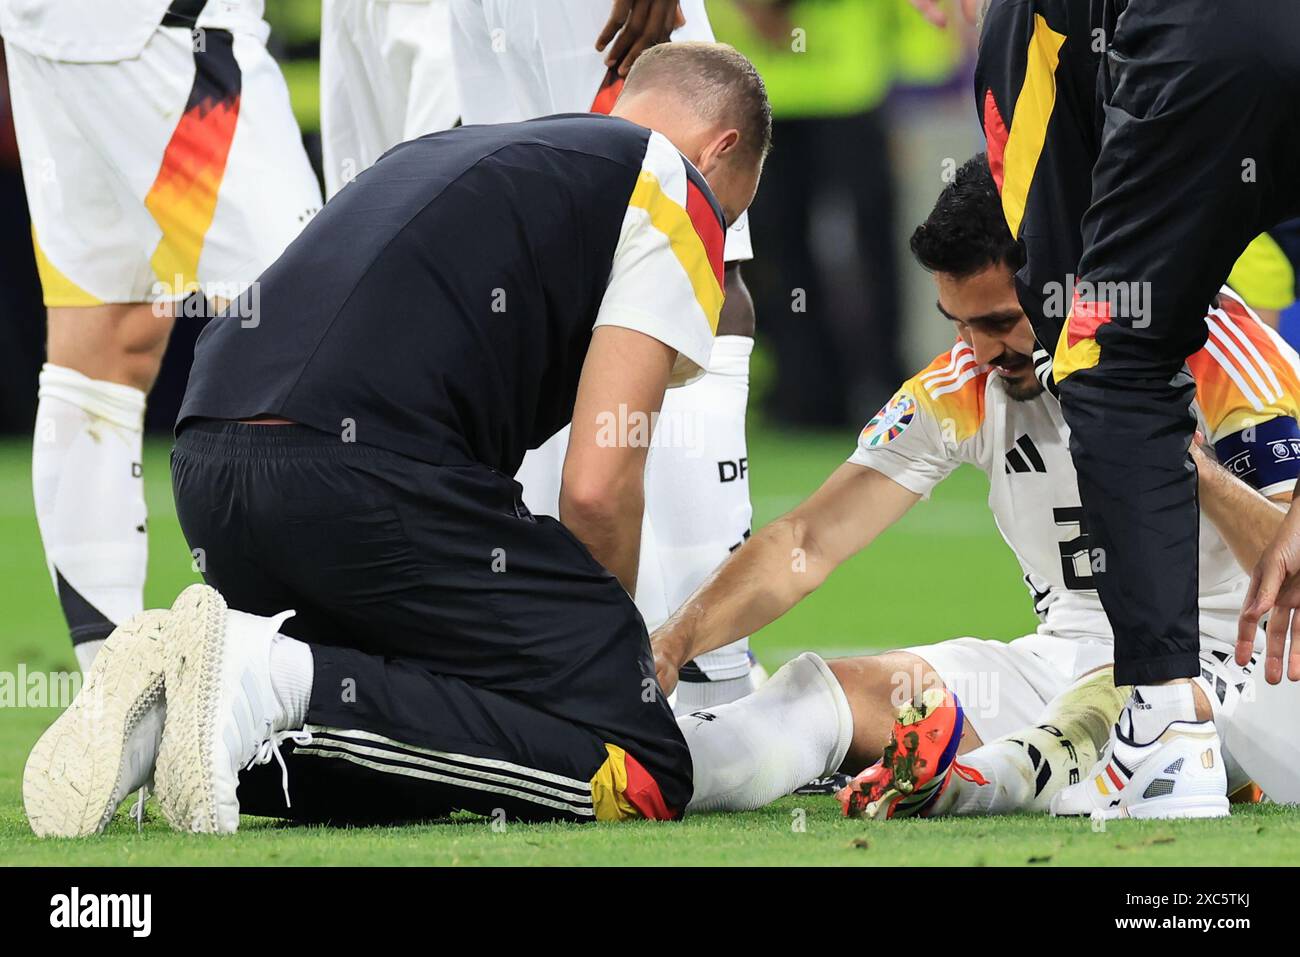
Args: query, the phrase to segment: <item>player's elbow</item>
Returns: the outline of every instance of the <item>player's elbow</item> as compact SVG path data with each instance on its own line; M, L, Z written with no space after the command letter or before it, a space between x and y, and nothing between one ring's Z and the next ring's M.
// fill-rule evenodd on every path
M644 500L643 477L639 474L632 476L618 474L606 476L566 476L562 484L559 503L562 521L588 526L617 524L622 517L634 513L640 515Z

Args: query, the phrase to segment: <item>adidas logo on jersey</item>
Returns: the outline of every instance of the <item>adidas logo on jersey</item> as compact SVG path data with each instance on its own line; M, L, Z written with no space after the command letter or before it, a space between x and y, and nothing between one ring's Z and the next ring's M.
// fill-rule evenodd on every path
M1027 434L1020 436L1016 441L1015 446L1006 454L1005 474L1037 472L1045 474L1047 470L1044 462L1039 452Z

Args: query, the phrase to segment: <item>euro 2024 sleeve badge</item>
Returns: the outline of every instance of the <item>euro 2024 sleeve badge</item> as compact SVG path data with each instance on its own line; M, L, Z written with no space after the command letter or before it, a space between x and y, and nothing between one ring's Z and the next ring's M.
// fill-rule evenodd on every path
M860 442L870 447L877 447L885 444L898 437L912 422L916 413L916 403L908 393L899 393L870 420L860 434Z

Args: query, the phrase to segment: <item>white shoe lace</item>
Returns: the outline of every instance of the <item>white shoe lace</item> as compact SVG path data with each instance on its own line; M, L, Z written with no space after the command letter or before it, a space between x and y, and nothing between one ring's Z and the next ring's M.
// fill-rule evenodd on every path
M153 781L143 784L137 794L137 800L130 813L137 824L137 833L142 832L144 819L145 805L151 791L150 787Z
M246 771L254 766L269 763L273 756L280 766L282 773L282 787L287 807L291 807L288 784L288 769L279 747L286 739L299 746L311 745L313 739L311 733L303 729L272 732L269 718L266 722L266 736L259 745L253 757L245 767Z

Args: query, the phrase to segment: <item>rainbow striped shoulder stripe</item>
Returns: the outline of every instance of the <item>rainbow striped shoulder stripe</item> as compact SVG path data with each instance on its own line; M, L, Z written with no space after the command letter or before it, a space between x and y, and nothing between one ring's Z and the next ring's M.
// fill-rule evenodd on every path
M905 429L917 413L926 415L939 424L941 433L949 442L960 443L974 436L983 424L985 412L985 391L989 370L977 363L973 350L959 340L949 351L940 355L924 369L905 382L891 402L866 425L860 438L868 447L883 444Z

